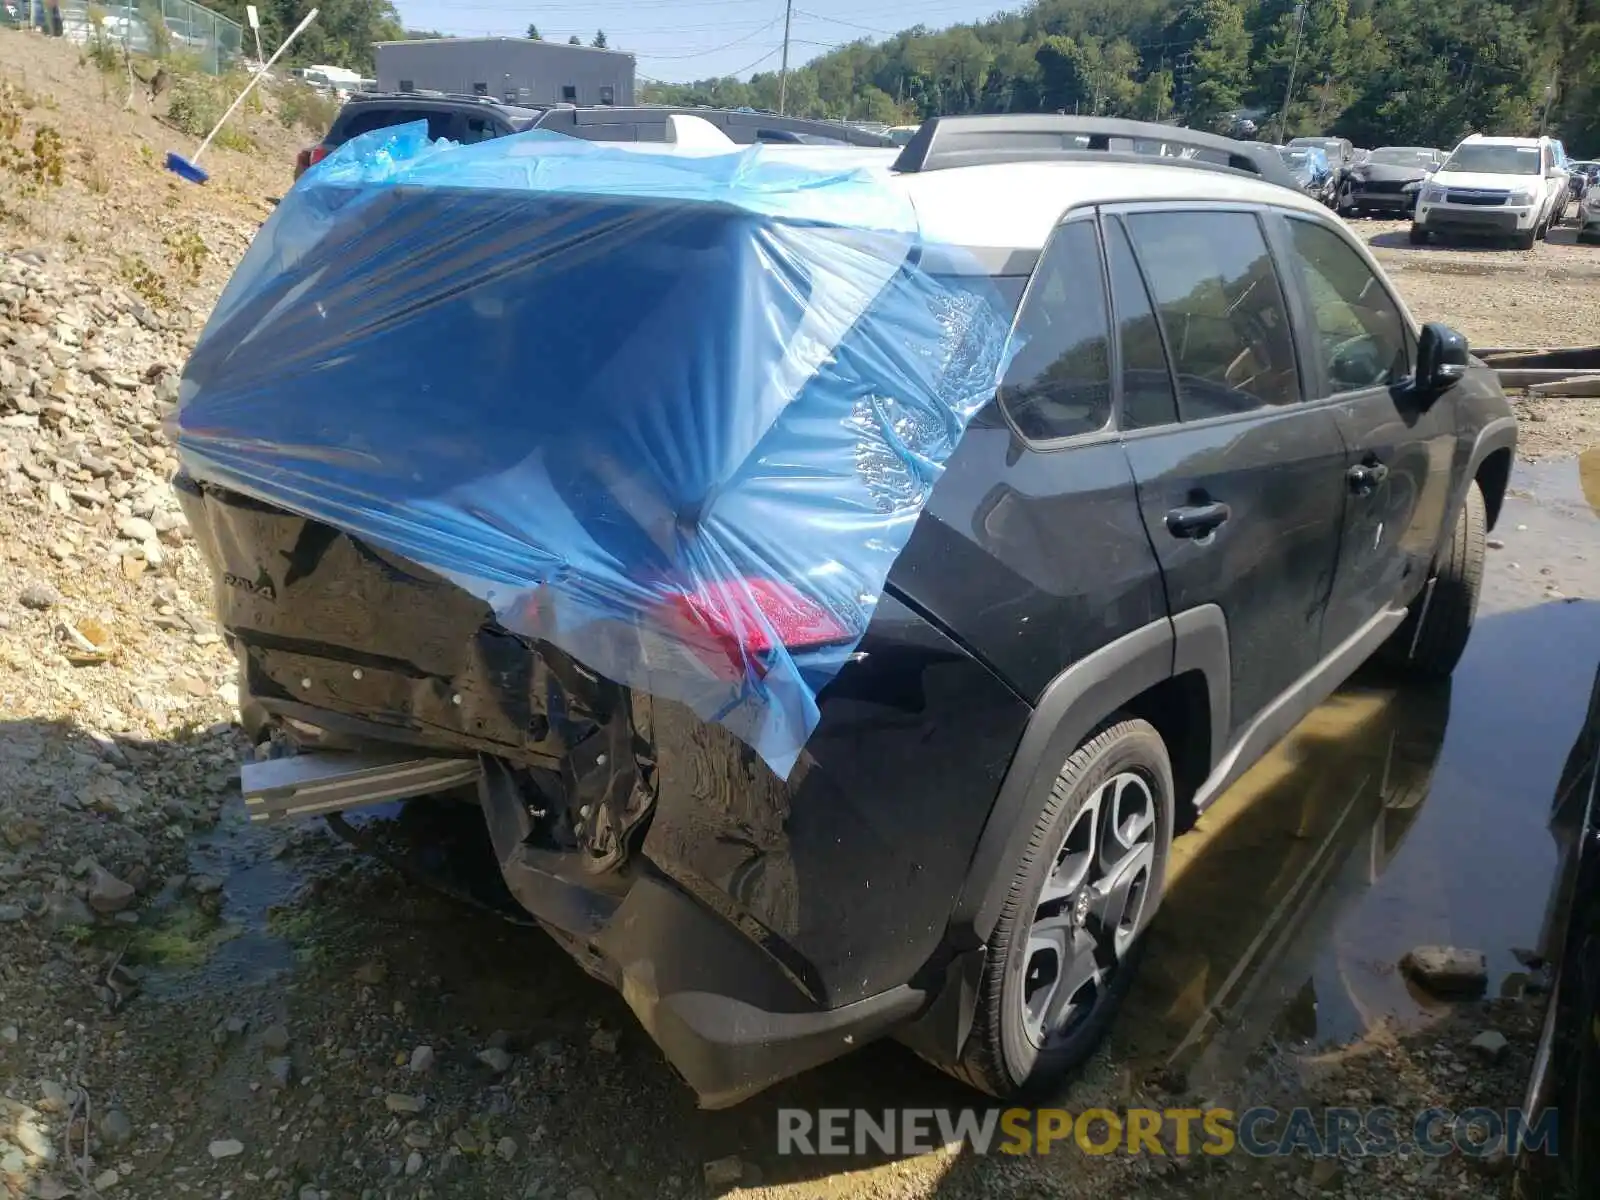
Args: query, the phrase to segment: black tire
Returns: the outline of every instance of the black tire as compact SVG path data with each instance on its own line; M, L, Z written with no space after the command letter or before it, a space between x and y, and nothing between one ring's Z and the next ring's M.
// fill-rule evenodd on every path
M1486 553L1486 508L1477 481L1471 483L1451 537L1435 562L1431 585L1411 603L1406 619L1385 644L1384 657L1390 664L1418 678L1434 681L1448 679L1458 663L1470 637L1478 604Z
M1409 241L1411 245L1423 245L1427 244L1429 236L1427 230L1419 224L1413 222L1410 228L1409 235Z
M1092 1053L1126 994L1136 970L1145 931L1160 902L1173 831L1174 789L1171 762L1157 729L1141 719L1115 719L1079 748L1062 768L1046 802L1033 818L1032 833L1014 871L1011 886L991 941L971 1032L959 1064L940 1064L961 1080L1000 1099L1035 1094L1048 1089ZM1084 810L1102 797L1115 778L1134 775L1146 786L1151 805L1149 863L1138 912L1128 928L1131 939L1102 986L1099 982L1083 1017L1065 1035L1036 1044L1025 1025L1024 1006L1029 978L1029 938L1041 908L1036 905L1047 880L1067 858L1069 834L1076 834ZM1064 914L1074 903L1070 896L1062 901ZM1079 931L1088 933L1091 927L1080 918ZM1099 849L1100 825L1093 844Z
M1517 249L1526 251L1533 248L1538 237L1538 230L1535 228L1514 237L1514 244Z

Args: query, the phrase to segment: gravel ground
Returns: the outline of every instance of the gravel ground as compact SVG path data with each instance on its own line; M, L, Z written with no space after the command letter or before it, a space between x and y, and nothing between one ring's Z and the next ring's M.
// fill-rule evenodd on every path
M0 1196L273 1197L690 1197L734 1189L770 1197L1217 1196L1497 1196L1505 1185L1497 1162L1255 1160L1246 1157L1001 1159L936 1155L900 1162L805 1163L771 1157L776 1106L971 1104L970 1095L893 1047L873 1047L728 1113L698 1113L619 999L590 981L540 933L418 887L317 827L248 829L239 811L232 666L208 617L209 584L166 483L175 464L160 425L198 326L287 176L295 139L264 116L253 128L260 156L216 152L206 189L179 183L158 165L178 137L142 112L125 112L70 48L0 31L1 114L16 113L21 147L46 123L64 136L66 179L58 189L0 170L0 177L0 646ZM1378 1021L1351 1043L1262 1054L1201 1085L1156 1067L1148 1047L1114 1045L1070 1088L1065 1104L1389 1103L1405 1108L1517 1103L1543 1004L1536 972L1510 996L1435 1009L1440 1019L1422 1029ZM1363 223L1415 312L1459 325L1477 345L1600 342L1594 279L1600 251L1553 243L1522 255L1393 246L1395 227ZM418 805L372 831L387 847L441 846L470 886L483 884L480 835L451 808ZM1596 401L1546 401L1519 406L1528 457L1569 456L1599 436ZM1529 573L1544 569L1531 548L1517 553Z

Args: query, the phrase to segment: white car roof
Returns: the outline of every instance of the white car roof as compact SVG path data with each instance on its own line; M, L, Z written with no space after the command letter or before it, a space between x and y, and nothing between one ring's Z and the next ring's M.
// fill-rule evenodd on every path
M1271 205L1326 216L1327 209L1302 192L1236 172L1165 165L1152 155L1151 163L1046 161L955 167L935 171L888 175L888 182L911 200L924 233L934 241L982 249L1040 250L1068 209L1100 204L1154 202L1227 202Z

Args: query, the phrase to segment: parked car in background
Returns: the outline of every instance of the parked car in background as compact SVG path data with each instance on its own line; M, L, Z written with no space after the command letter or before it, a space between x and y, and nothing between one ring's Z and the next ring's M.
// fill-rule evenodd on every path
M1512 239L1520 249L1529 249L1561 219L1568 175L1558 161L1554 142L1548 138L1490 137L1474 134L1463 140L1423 186L1409 236L1412 244L1424 244L1434 235L1468 234Z
M1587 188L1577 207L1577 228L1576 237L1579 242L1588 242L1600 240L1600 180L1592 172L1588 177Z
M1600 162L1574 160L1570 164L1570 187L1572 199L1581 202L1591 189L1600 173Z
M252 737L298 742L307 753L246 768L344 788L338 807L369 802L339 746L442 756L455 781L473 780L509 890L593 973L618 988L705 1106L723 1107L873 1039L893 1034L970 1085L1004 1097L1049 1086L1092 1054L1127 992L1164 885L1173 837L1373 654L1424 680L1449 677L1466 646L1516 444L1516 422L1496 379L1455 331L1416 320L1360 238L1294 183L1276 151L1188 130L1067 116L1002 114L928 120L883 174L883 185L914 204L930 242L968 252L1020 348L967 426L882 586L829 593L808 573L723 563L687 605L676 573L659 576L665 626L687 631L648 661L753 680L786 653L803 668L848 645L847 662L822 685L800 765L780 774L725 725L579 664L540 636L512 636L479 594L315 512L322 484L296 483L297 503L242 493L207 468L206 440L271 447L286 428L325 431L345 447L381 400L342 385L376 361L404 387L409 361L438 371L437 329L456 330L455 355L516 376L555 355L620 371L605 321L636 321L639 296L682 297L687 277L715 283L732 308L706 317L719 347L722 319L747 321L737 255L709 255L700 232L642 253L632 238L603 269L612 284L566 315L585 335L550 329L531 287L582 297L587 250L559 272L467 269L500 259L470 233L422 273L392 321L351 320L360 333L303 351L305 325L324 309L318 286L358 287L369 271L394 275L392 254L365 258L365 238L403 250L360 222L284 263L271 318L296 350L248 334L261 315L240 303L209 326L186 371L176 489L214 579L218 618L240 660L241 709ZM608 496L604 463L573 462L557 495L601 494L596 530L629 577L647 578L657 524L679 540L723 497L697 463L664 453L671 509ZM468 231L539 220L530 198L452 185L443 174L398 198L418 239L448 219ZM475 421L501 439L480 461L535 462L549 449L537 413L513 424L487 382ZM293 811L301 786L245 782L246 796ZM823 538L826 524L796 512L774 536ZM751 401L706 379L704 402L718 413ZM1189 158L1130 153L1135 139L1188 146ZM880 471L864 432L853 460L862 479ZM452 460L481 483L478 453L458 443ZM769 629L758 643L729 645L739 628ZM324 462L317 446L295 444L299 462ZM933 332L902 349L931 356Z
M430 139L475 143L537 128L597 141L660 142L666 139L667 117L675 114L695 116L713 124L736 143L800 143L846 145L892 149L898 144L888 137L835 122L780 116L748 110L728 110L689 106L516 106L486 97L427 93L358 93L349 97L321 142L298 152L295 178L353 138L373 130L423 120L428 122Z
M1338 193L1338 178L1323 150L1319 146L1291 145L1278 148L1279 154L1300 187L1310 196L1331 208L1335 206Z
M1320 149L1326 157L1334 178L1335 204L1347 186L1349 173L1355 162L1355 148L1348 139L1328 136L1304 136L1291 139L1288 143L1289 148L1307 147Z
M1374 213L1408 216L1414 211L1422 183L1445 159L1444 151L1425 147L1392 146L1369 151L1365 159L1355 164L1350 170L1348 187L1341 199L1340 210L1343 215L1352 216Z

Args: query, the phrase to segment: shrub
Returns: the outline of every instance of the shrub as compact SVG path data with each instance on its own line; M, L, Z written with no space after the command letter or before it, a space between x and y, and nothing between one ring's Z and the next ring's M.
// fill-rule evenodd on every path
M278 118L286 128L302 127L318 136L325 134L331 127L339 111L339 104L334 98L324 95L311 86L301 83L292 83L281 88L278 93Z

